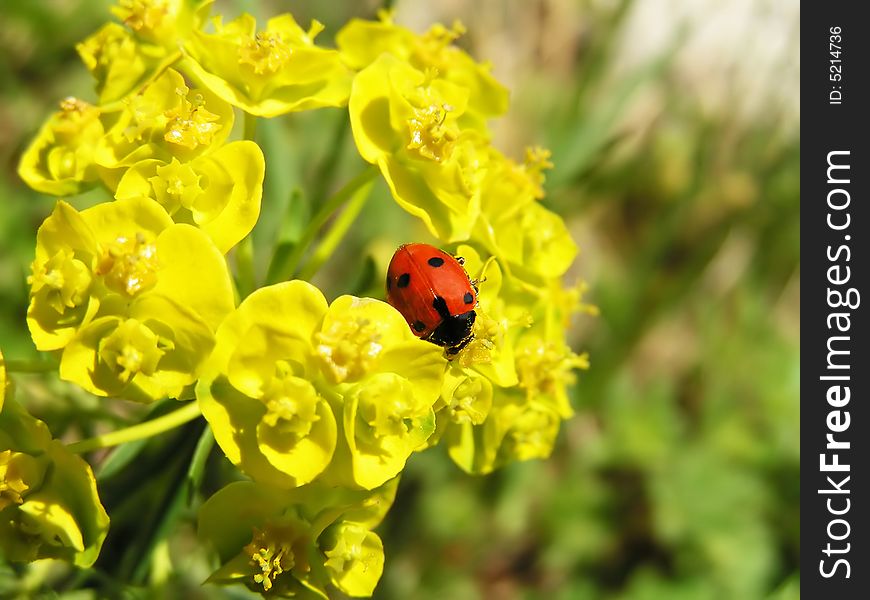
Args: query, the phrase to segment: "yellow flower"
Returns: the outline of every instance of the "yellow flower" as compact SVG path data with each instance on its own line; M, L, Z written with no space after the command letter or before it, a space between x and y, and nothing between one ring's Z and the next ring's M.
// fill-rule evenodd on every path
M490 252L510 265L511 269L526 273L533 277L553 278L562 276L576 257L577 249L561 217L543 207L536 201L544 195L541 187L543 179L542 170L551 166L548 160L549 153L539 150L527 151L527 161L520 166L491 149L488 171L482 187L480 216L474 228L473 237L485 244Z
M231 106L207 90L190 89L179 72L169 69L159 77L146 85L135 94L124 97L124 107L113 124L99 142L94 159L101 168L100 175L107 186L114 190L125 171L139 161L152 158L169 162L173 157L185 162L221 146L232 130L233 111Z
M96 81L96 90L101 103L108 103L122 98L142 83L149 71L157 68L157 61L143 52L131 33L123 27L114 23L107 23L95 33L76 46L76 50L87 68Z
M31 188L44 193L61 196L78 193L97 180L98 175L94 165L94 148L104 132L99 109L83 101L70 97L60 103L61 110L48 119L22 156L17 173Z
M404 209L424 222L433 235L446 242L467 239L480 210L480 189L487 161L486 131L462 126L462 118L468 105L468 90L441 77L434 71L423 72L389 54L383 54L354 78L349 105L350 119L357 148L366 161L378 165L397 203Z
M175 397L196 378L197 368L210 352L216 327L233 306L232 288L222 255L206 235L190 225L174 224L160 205L146 198L131 198L92 207L80 213L61 201L37 232L37 247L32 269L28 324L38 350L62 350L60 375L99 395L116 395L147 401L166 396Z
M140 39L148 43L173 49L178 42L186 38L193 30L198 29L207 14L211 0L119 0L117 5L110 10Z
M381 12L379 22L353 19L338 32L336 41L343 58L352 68L362 69L372 63L383 53L388 53L422 71L437 71L441 77L468 90L468 110L463 117L473 127L481 127L486 119L505 113L508 107L508 91L491 76L489 65L477 63L464 51L452 44L465 30L457 21L451 29L437 23L421 36L393 23L389 13Z
M315 46L314 38L324 27L315 20L306 33L288 13L269 19L265 30L257 31L255 19L250 15L244 14L225 25L218 17L214 21L215 33L196 32L184 48L189 58L184 64L185 70L224 100L254 115L271 117L286 113L330 106L343 106L347 101L351 74L342 63L337 52Z
M109 526L109 519L99 500L94 476L89 466L80 458L72 454L58 440L53 440L45 424L29 415L16 403L9 400L0 410L0 551L11 562L29 562L44 558L55 558L70 561L81 567L92 566L98 555Z
M211 583L242 583L260 594L327 598L326 587L329 583L350 596L371 596L382 572L384 560L382 540L370 530L378 524L392 503L395 495L397 480L393 480L376 490L364 492L312 485L287 491L252 482L235 482L221 489L204 503L199 512L198 534L218 552L222 566L208 578Z
M409 455L423 444L434 428L433 404L440 388L444 362L437 347L415 338L398 312L383 302L343 295L329 306L318 289L301 280L266 287L252 293L219 328L213 353L196 388L197 398L218 442L230 460L257 481L290 489L318 478L333 484L373 489L398 474Z
M320 548L326 558L324 564L332 582L339 590L351 596L371 596L382 574L384 565L384 551L382 542L376 534L364 527L355 523L342 522L331 527L324 533Z
M465 258L465 265L480 281L478 313L474 328L475 338L447 367L440 401L436 404L437 430L430 443L441 441L456 464L468 473L485 474L511 461L546 457L551 452L561 421L573 415L566 388L574 382L574 369L588 367L587 356L575 354L564 342L565 330L571 313L581 310L592 311L581 302L582 287L565 290L557 280L537 278L532 283L502 271L502 261L491 257L484 263L473 247L460 245L456 252Z
M198 226L211 237L222 253L226 253L252 230L259 216L265 167L264 157L258 145L250 141L236 141L221 147L213 152L184 163L173 157L169 162L155 159L144 160L132 166L120 180L115 195L118 199L130 197L145 196L153 198L163 206L176 222L188 222Z

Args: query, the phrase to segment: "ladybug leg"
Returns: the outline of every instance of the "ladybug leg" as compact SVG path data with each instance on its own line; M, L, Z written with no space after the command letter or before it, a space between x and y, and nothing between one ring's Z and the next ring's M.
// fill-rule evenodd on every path
M456 345L451 347L447 347L445 351L446 356L450 361L471 342L474 338L473 333Z
M454 256L455 260L459 263L460 266L464 266L465 262L465 261L464 257L460 256Z
M478 285L486 281L486 277L484 277L480 279L471 279L470 282L475 291L475 292L479 292Z

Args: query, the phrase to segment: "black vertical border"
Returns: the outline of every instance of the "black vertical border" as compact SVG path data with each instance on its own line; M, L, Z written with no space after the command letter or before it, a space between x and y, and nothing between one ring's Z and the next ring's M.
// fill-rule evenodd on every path
M870 289L867 284L870 259L867 239L870 235L870 164L867 138L870 133L870 100L866 78L870 75L870 23L859 14L864 7L862 2L833 1L802 4L801 40L802 44L801 81L802 129L801 181L802 211L801 220L802 278L801 323L802 342L801 363L801 591L805 598L866 598L870 592L870 533L867 526L870 497L870 443L870 392L870 364L866 350L870 333L867 314L870 309ZM848 450L826 450L829 412L835 410L825 396L834 382L850 386L850 402L838 410L849 412L849 429L833 436L852 445ZM834 335L848 335L850 369L836 372L849 375L849 382L823 381L820 377L835 373L827 369L828 337ZM836 187L848 189L850 225L847 230L835 231L828 226L828 193ZM827 174L829 152L848 150L849 184L844 185L829 184ZM827 298L828 288L843 290L853 286L861 293L861 305L854 309L829 307ZM820 454L827 453L830 464L833 451L839 453L839 462L851 465L849 473L823 473L820 469ZM849 265L851 277L849 283L834 287L828 280L828 270L833 264ZM829 330L827 319L830 312L850 312L850 333ZM849 522L849 536L840 541L828 539L828 524L839 517ZM832 62L829 44L832 26L842 28L841 63ZM848 494L828 494L818 492L832 487L826 478L830 475L838 484L846 474L851 478L842 488L850 490ZM846 579L842 563L830 579L820 573L820 560L829 572L838 557L849 561L850 576ZM851 261L845 262L845 250L834 263L828 259L828 246L832 255L844 243L851 248ZM849 511L840 516L830 514L827 504L829 498L835 510L842 510L849 497ZM850 544L848 553L825 555L828 542L833 549ZM830 81L834 64L841 64L842 82ZM832 104L828 94L835 89L842 92L842 104ZM833 524L832 533L839 538L846 530L845 524ZM846 197L837 192L835 203Z

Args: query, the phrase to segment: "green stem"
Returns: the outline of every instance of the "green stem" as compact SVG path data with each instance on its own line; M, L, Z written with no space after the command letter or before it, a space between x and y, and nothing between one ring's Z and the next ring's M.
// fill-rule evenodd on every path
M330 151L317 168L312 184L312 188L310 194L312 205L320 205L326 195L327 189L332 179L342 155L342 149L344 146L344 140L348 131L350 123L346 115L339 115L339 119L334 128L332 138L329 145Z
M32 373L41 373L54 371L58 369L58 363L53 361L47 361L38 359L30 360L6 360L0 359L0 366L4 366L7 372Z
M336 218L333 224L316 249L309 260L300 271L299 279L309 280L329 258L340 243L363 208L370 195L373 181L369 181L357 190L342 213Z
M246 140L255 141L257 125L257 116L247 112L244 112L244 139Z
M172 412L152 420L141 423L133 426L83 440L68 445L67 447L71 452L79 454L102 448L109 447L136 440L154 436L177 427L196 418L202 414L196 401L191 401Z
M376 166L369 166L323 203L318 211L312 218L296 245L283 264L276 271L275 280L280 281L290 279L296 274L299 264L305 252L309 247L317 234L333 214L337 210L362 187L374 179L378 172Z
M247 297L256 287L254 265L254 251L252 234L249 234L240 241L235 250L237 289L241 300Z
M192 504L196 492L199 488L203 479L207 460L214 445L215 441L214 434L210 427L206 427L198 441L192 458L188 468L187 477L187 505Z

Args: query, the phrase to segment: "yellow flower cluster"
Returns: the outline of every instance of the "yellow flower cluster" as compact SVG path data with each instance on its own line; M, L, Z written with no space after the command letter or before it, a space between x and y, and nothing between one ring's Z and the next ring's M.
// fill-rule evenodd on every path
M581 286L565 290L560 281L578 252L561 218L541 205L543 171L551 166L547 150L530 149L521 165L492 148L485 119L505 112L508 92L492 77L487 67L477 63L451 43L462 33L461 25L449 30L438 24L421 36L394 24L386 13L378 22L354 20L337 34L337 43L347 63L359 70L350 89L349 109L355 142L362 157L379 168L398 204L425 224L433 236L445 244L460 243L456 253L464 257L468 271L481 282L474 341L446 369L440 398L436 406L438 429L432 443L443 438L454 461L469 473L486 473L507 462L549 456L561 421L572 414L565 388L573 379L573 370L588 367L586 357L577 355L565 344L565 331L572 312L592 309L581 302Z
M3 402L6 393L5 376L0 375L0 492L0 554L13 561L32 561L44 558L64 559L84 567L92 565L97 558L108 529L109 519L99 500L93 473L87 463L73 454L59 441L52 439L46 424L32 417L11 398ZM2 356L0 356L0 374L4 371Z
M572 313L583 309L580 286L565 289L560 281L578 252L560 217L541 206L543 171L550 166L548 152L531 149L521 165L492 148L486 121L507 111L508 95L487 68L453 45L463 28L436 26L420 36L393 23L386 13L377 21L352 20L336 35L336 50L315 45L321 23L302 30L289 13L270 19L260 31L250 14L228 21L208 18L209 0L123 0L112 10L121 22L108 24L76 48L96 83L96 104L69 97L47 121L22 157L18 173L36 191L68 197L95 185L105 187L115 200L80 210L61 199L38 230L27 321L36 348L58 355L60 377L96 395L148 402L166 398L195 399L224 454L251 480L227 485L203 504L199 518L199 534L216 549L221 565L210 580L223 583L240 582L261 593L326 597L328 584L351 596L370 596L384 568L383 545L373 530L393 502L398 478L411 454L443 441L453 461L469 473L486 473L510 461L549 456L562 420L572 415L566 391L575 370L588 364L565 344L565 330ZM440 348L416 337L397 310L379 299L342 296L329 303L314 285L298 280L263 287L238 301L224 255L250 234L259 216L266 159L253 139L232 140L236 112L246 119L345 105L360 156L378 168L398 205L419 219L442 245L451 243L480 287L473 341L451 361ZM15 511L3 550L16 561L59 555L87 565L94 560L107 525L89 470L66 454L41 425L28 424L33 440L12 436L6 422L30 418L16 405L7 403L0 422L0 512ZM53 503L41 520L33 516L44 495L60 490L80 496L76 504ZM61 540L50 548L38 540Z

